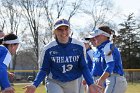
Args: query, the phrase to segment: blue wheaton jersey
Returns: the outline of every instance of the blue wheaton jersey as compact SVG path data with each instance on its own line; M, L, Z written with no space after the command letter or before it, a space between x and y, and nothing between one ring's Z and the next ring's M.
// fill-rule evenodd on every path
M1 45L0 46L0 86L3 91L4 89L10 87L10 81L9 83L8 77L7 68L11 60L11 55L7 48L5 46Z
M57 40L51 42L47 45L45 46L43 51L39 60L39 63L42 63L42 65L40 69L40 71L37 76L34 82L34 86L35 84L36 88L45 77L47 75L51 78L62 82L66 82L74 80L78 78L83 74L84 77L88 85L93 84L93 80L91 75L90 74L88 67L86 63L85 56L86 58L86 51L85 47L83 43L75 39L71 38L70 38L68 43L66 44L59 43Z
M93 62L92 76L96 76L95 77L97 76L101 76L103 73L103 68L104 70L103 65L103 61L104 61L99 50L98 49L94 49L92 62Z
M101 58L102 56L104 63L103 61L103 65L104 71L110 73L110 74L115 73L122 75L124 74L123 68L122 65L122 61L120 53L118 49L118 48L115 47L113 43L108 40L104 42L99 46L97 47L101 54Z

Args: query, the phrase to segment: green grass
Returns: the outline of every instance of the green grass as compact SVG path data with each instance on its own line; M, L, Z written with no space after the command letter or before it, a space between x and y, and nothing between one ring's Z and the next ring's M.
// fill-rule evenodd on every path
M131 84L133 83L128 83L128 87L126 93L140 93L140 83L135 83Z
M12 86L15 88L15 93L24 93L25 91L26 90L22 88L26 85L21 84L23 85L16 85ZM42 85L37 88L35 93L46 93L44 85Z
M128 87L126 93L140 93L140 83L136 83L132 84L133 83L128 83ZM15 91L16 89L15 93L24 93L24 91L26 90L22 89L25 85L14 85ZM38 87L35 93L46 93L44 85L42 85Z

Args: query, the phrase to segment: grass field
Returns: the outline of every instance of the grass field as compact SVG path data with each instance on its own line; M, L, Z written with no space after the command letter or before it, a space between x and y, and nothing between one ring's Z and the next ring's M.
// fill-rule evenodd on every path
M140 83L133 83L135 84L129 83L128 86L126 93L140 93ZM15 93L24 93L25 90L21 89L26 85L14 85L15 91L16 89ZM42 85L38 87L35 93L46 93L45 90L44 86Z

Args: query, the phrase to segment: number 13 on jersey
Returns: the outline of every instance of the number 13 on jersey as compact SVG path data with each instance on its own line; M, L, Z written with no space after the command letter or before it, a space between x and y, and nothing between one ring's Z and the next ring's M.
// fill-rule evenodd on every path
M66 73L68 71L72 70L73 66L72 64L66 64L68 65L63 65L62 68L63 68L63 72L61 73Z

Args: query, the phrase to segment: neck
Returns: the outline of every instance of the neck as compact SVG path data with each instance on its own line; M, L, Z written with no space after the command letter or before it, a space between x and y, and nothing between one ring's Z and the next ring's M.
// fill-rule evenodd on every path
M69 42L69 38L66 40L61 40L57 39L58 42L62 44L67 44Z

